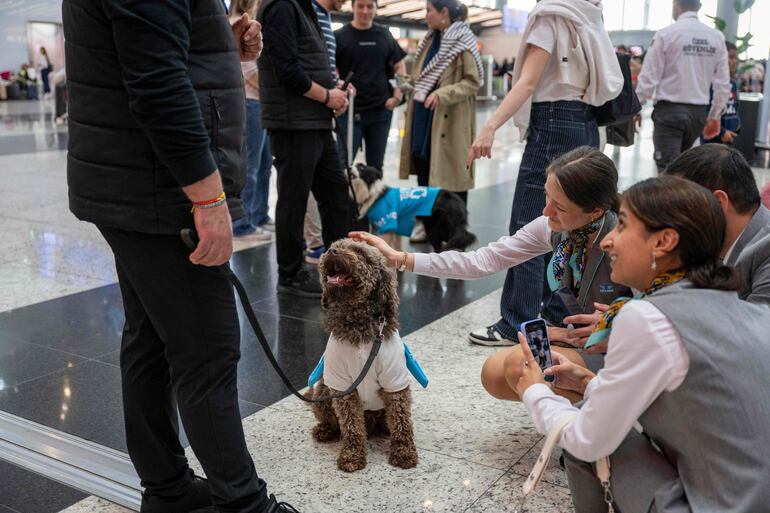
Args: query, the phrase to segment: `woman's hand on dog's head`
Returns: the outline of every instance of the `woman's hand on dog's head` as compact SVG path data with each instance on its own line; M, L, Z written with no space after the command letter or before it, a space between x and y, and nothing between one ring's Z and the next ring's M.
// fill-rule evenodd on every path
M381 238L367 232L361 231L353 231L348 234L349 237L355 241L362 242L377 249L387 260L388 266L397 268L403 256L403 252L397 251L392 248Z

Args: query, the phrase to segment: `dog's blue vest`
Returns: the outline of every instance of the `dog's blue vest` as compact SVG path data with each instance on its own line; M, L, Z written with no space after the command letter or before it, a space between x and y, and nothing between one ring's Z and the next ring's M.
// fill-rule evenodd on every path
M441 189L436 187L425 187L397 188L389 188L385 193L369 210L367 215L371 223L380 234L391 232L395 232L403 236L410 236L415 225L415 216L430 216L438 194Z

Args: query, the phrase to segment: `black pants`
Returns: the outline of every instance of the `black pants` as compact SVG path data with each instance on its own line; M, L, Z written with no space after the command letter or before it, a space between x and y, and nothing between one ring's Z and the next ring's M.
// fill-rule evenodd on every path
M214 503L229 512L261 513L267 502L266 485L257 475L245 443L238 403L237 367L240 356L240 330L232 287L216 269L191 264L188 259L190 252L177 235L153 235L100 227L101 232L113 250L126 316L120 356L126 436L129 454L148 495L177 496L185 491L191 480L190 469L178 436L177 407L190 443L210 482Z
M654 125L653 140L655 152L654 157L659 172L661 172L682 153L691 147L700 136L707 120L707 106L676 103L665 101L659 101L655 105L652 115Z
M292 278L302 267L303 255L303 228L308 196L311 191L317 201L322 224L322 238L327 248L335 241L346 236L348 231L349 211L348 181L341 167L336 143L330 130L305 130L299 131L271 130L269 134L277 175L278 199L276 207L276 243L279 277L284 280Z

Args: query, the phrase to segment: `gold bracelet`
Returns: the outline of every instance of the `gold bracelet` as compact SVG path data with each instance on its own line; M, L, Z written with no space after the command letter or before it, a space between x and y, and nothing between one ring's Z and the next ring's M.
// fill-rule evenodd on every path
M405 250L403 253L403 258L401 262L401 263L397 269L400 272L405 272L406 270L408 253Z

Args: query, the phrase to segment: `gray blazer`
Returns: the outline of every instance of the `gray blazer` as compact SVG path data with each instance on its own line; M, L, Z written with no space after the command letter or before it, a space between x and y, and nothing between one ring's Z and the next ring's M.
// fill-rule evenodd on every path
M739 294L742 299L753 303L770 305L770 211L761 205L736 243L732 252L725 263L734 266L740 271L744 279L744 285Z

